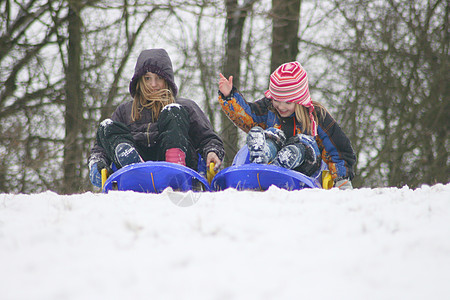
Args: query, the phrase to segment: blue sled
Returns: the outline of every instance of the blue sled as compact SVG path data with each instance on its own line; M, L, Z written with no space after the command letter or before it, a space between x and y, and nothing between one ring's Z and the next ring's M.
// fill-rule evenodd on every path
M322 169L314 176L310 177L295 171L276 166L263 164L254 164L249 162L249 155L247 147L244 145L236 155L231 166L222 170L216 175L211 183L211 189L218 191L229 188L233 188L239 190L257 190L262 191L266 190L273 185L288 190L299 190L305 188L322 188L321 181L322 172L327 166L322 162Z
M148 162L134 164L126 166L113 173L106 181L102 192L107 192L111 190L130 191L149 193L161 193L165 188L170 187L176 191L211 191L210 187L207 181L204 177L194 170L184 166L172 163L160 161L146 161Z

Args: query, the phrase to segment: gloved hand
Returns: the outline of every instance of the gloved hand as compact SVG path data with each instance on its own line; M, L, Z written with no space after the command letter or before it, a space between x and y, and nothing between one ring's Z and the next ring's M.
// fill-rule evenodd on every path
M90 168L89 176L91 183L95 186L101 189L102 183L101 173L98 170L98 162L94 162L93 164L89 164Z
M334 187L339 188L341 190L352 190L353 188L351 181L348 179L341 179L343 178L336 180Z
M101 169L106 168L109 174L113 173L112 172L112 171L108 164L102 159L97 159L99 160L93 160L89 161L89 171L90 169L89 176L90 180L93 185L100 188L102 187Z

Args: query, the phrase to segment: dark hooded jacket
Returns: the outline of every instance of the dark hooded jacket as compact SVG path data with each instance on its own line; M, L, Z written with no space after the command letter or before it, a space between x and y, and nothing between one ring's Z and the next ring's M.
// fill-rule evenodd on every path
M132 122L131 114L133 100L119 105L112 115L111 119L125 124L130 130L139 152L143 155L144 160L149 160L154 157L157 150L159 133L157 123L153 118L151 110L144 108L140 114L140 119ZM188 112L189 118L189 141L194 151L202 156L206 160L208 152L214 152L222 161L225 153L222 140L213 130L211 124L201 109L194 101L183 98L176 98L175 102L179 104ZM139 78L148 72L157 74L166 80L175 98L179 90L174 81L174 75L171 60L167 53L164 49L151 49L142 51L138 58L135 69L135 72L129 84L129 92L133 98L136 93L136 88ZM110 159L106 156L106 152L97 144L92 148L89 160L102 158L110 164Z
M149 49L141 52L138 58L135 68L135 72L130 82L129 87L129 91L133 99L136 93L137 83L140 77L144 75L148 72L154 73L164 78L167 82L175 98L178 92L178 89L174 81L174 74L171 60L166 50L162 49Z

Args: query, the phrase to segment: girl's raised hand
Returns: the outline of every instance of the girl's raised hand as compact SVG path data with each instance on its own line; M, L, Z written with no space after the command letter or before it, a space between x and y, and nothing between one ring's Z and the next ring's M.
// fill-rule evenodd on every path
M230 76L228 80L224 75L220 73L219 76L219 91L226 97L228 97L230 95L233 85L233 76Z

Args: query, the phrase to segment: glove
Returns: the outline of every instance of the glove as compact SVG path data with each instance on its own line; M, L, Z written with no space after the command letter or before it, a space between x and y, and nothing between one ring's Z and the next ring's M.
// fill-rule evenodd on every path
M96 163L90 164L90 169L89 176L91 183L95 186L101 189L102 183L101 173L98 170L98 162L94 162Z
M102 183L101 170L105 168L106 168L109 174L113 173L112 172L112 171L108 164L102 159L98 160L93 160L89 162L89 171L90 169L89 176L90 180L93 185L100 188L102 187Z
M339 188L341 190L352 190L353 188L351 181L348 179L341 179L343 178L336 180L334 187Z

